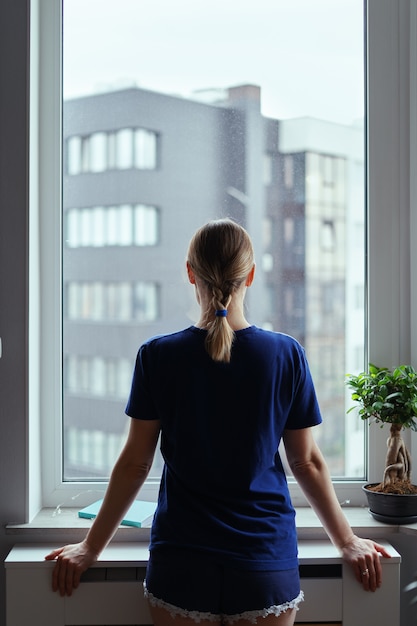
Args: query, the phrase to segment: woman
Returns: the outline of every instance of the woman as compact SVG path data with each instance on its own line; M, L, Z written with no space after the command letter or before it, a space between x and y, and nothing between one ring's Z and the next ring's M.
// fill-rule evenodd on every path
M218 624L291 626L297 609L302 599L298 569L295 517L278 448L282 438L289 466L334 545L338 547L364 589L374 591L381 583L380 555L389 556L382 546L354 535L338 503L325 462L313 438L311 429L322 421L303 348L292 338L281 333L266 331L249 324L244 315L244 297L253 280L255 269L253 246L246 231L230 219L211 221L196 232L188 249L187 272L201 310L199 323L182 331L150 339L139 349L126 413L132 418L127 442L113 470L102 508L83 542L55 550L45 558L57 560L53 575L53 588L69 596L78 585L81 573L90 566L106 546L148 475L160 431L164 466L157 508L151 532L150 557L144 590L155 626L182 626Z

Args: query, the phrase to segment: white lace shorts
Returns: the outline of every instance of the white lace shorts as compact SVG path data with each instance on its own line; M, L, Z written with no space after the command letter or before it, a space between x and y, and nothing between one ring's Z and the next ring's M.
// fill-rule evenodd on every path
M291 601L279 605L275 605L261 610L253 610L231 615L219 614L194 610L192 611L178 607L157 598L146 589L146 585L144 584L145 597L147 598L151 606L166 609L174 619L177 616L190 618L197 623L204 621L220 622L230 624L243 619L256 625L258 618L263 618L272 614L276 616L280 615L289 609L294 609L298 610L298 606L304 597L302 590L297 597Z

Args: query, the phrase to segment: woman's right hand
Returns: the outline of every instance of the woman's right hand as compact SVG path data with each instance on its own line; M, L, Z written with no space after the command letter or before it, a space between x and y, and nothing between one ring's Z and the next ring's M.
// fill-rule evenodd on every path
M74 589L78 587L82 573L88 569L98 559L98 553L89 546L85 540L76 544L70 544L54 550L45 556L45 560L55 560L56 562L53 572L52 579L52 585L53 591L59 591L61 596L71 596Z

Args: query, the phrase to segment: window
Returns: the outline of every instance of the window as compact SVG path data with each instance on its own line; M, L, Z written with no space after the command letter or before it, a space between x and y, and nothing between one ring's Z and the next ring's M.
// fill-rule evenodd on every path
M321 247L323 251L334 252L337 244L336 237L335 226L333 221L329 219L322 220L320 237Z
M123 128L113 132L96 132L86 136L73 135L66 138L67 152L67 174L72 176L84 173L98 173L113 169L155 169L157 165L157 141L155 132L144 129L137 129Z
M98 321L116 321L120 322L133 320L150 321L157 319L159 307L158 302L158 285L154 283L133 283L121 282L117 283L83 282L67 282L67 307L64 311L65 318L69 321L81 320Z
M81 341L85 352L86 386L81 388L75 414L72 402L64 403L64 450L71 444L65 433L73 430L81 412L83 431L96 429L91 407L104 398L95 392L105 386L106 369L99 364L118 353L133 364L138 345L152 334L169 331L174 318L183 326L188 324L186 304L193 296L185 283L179 284L185 251L192 232L191 223L201 223L218 215L208 198L221 198L221 215L230 215L246 226L256 242L258 221L273 223L266 249L261 231L257 279L248 298L249 318L258 325L293 334L306 348L318 395L328 416L318 434L334 475L351 478L353 474L342 452L347 418L339 418L345 411L344 374L353 368L348 336L343 332L348 300L345 294L352 279L344 245L353 232L344 225L351 208L346 178L346 163L363 162L356 184L364 189L364 133L353 150L351 145L358 132L351 120L365 113L346 89L342 95L317 75L314 90L323 93L318 107L304 106L297 121L295 83L307 80L310 51L308 30L293 11L294 1L276 4L263 0L263 8L252 2L239 17L239 29L253 37L252 16L270 13L273 21L304 37L304 50L294 62L298 79L289 83L286 74L278 75L269 57L259 58L263 72L245 70L247 49L236 40L232 78L222 67L227 55L221 32L210 75L203 70L206 47L211 45L204 22L210 18L231 25L226 41L235 30L236 11L224 12L224 4L217 0L208 13L180 2L170 20L175 34L185 21L196 36L178 40L170 54L180 88L173 96L166 73L157 68L158 55L147 59L146 68L131 68L140 86L118 87L117 72L125 72L130 55L145 58L147 39L130 38L129 23L139 17L155 48L165 45L166 32L160 42L154 24L166 2L160 0L149 8L124 0L125 11L120 11L114 0L103 2L99 25L90 1L65 0L63 14L63 146L67 145L68 164L63 189L63 211L67 226L62 279L66 295L63 317L64 357L78 356ZM339 24L349 30L351 42L340 53L350 55L350 64L333 67L363 99L362 1L350 0L343 22L335 8L333 18L324 7L308 8L302 0L296 0L317 24L332 23L324 37L324 52L340 45L335 35ZM93 87L99 69L92 52L123 31L123 53L116 59L120 68L109 74L106 90ZM288 52L287 46L265 22L266 36L274 58ZM355 232L364 246L364 190ZM103 424L104 438L120 431L122 420ZM201 93L215 79L222 92ZM316 195L307 195L307 181L316 179ZM324 368L321 346L329 344L328 366ZM250 312L253 298L265 305L255 313ZM78 87L82 76L90 82L87 90ZM288 101L284 109L281 96L285 84ZM364 267L354 278L364 284ZM188 58L186 65L180 56L183 46ZM361 322L362 344L364 350L364 315ZM87 337L85 324L95 327ZM190 52L198 64L190 67ZM155 248L157 231L163 235ZM100 68L111 64L100 59Z
M290 288L292 284L292 295L284 298L286 307L290 306L291 302L296 303L301 302L304 298L300 298L300 295L305 293L305 301L311 304L310 320L307 318L303 321L304 313L301 317L302 322L299 329L301 339L304 338L307 348L307 353L312 355L316 351L316 347L320 345L320 336L314 337L309 334L310 330L314 323L320 302L318 295L320 292L320 273L324 270L333 272L334 280L338 285L339 271L344 269L341 265L341 255L333 260L332 264L327 265L323 267L316 264L316 249L313 247L318 245L319 240L317 237L318 228L316 227L321 224L324 216L316 214L321 205L319 201L320 195L325 196L325 203L327 207L331 205L340 207L341 203L340 198L346 198L347 193L342 192L346 184L347 176L340 177L334 161L331 169L327 161L325 167L329 169L322 170L321 165L315 173L312 169L311 173L308 168L309 155L317 154L320 155L315 149L314 141L309 140L308 145L301 146L300 141L300 136L307 136L304 132L299 132L298 136L294 129L293 119L280 119L279 115L273 118L279 120L281 123L280 143L279 147L283 155L287 154L292 157L291 171L292 181L292 186L284 184L285 192L283 195L286 205L280 205L280 215L291 215L290 210L297 211L300 204L304 203L304 225L303 232L306 238L305 242L306 262L302 268L307 271L303 276L303 272L298 272L292 269L285 278L287 283L279 285L280 289L277 291L272 291L272 304L270 308L272 312L276 310L276 294L284 291L282 287L288 284L288 293L291 293ZM148 302L157 301L160 296L161 308L161 316L165 315L166 311L166 303L175 297L176 287L175 281L178 270L173 271L171 262L168 267L156 267L155 264L161 262L160 256L152 254L155 250L155 247L148 250L151 254L149 257L149 262L144 265L139 262L135 263L134 257L130 258L129 268L135 267L138 276L132 276L132 270L126 271L125 281L127 285L136 282L142 285L135 294L134 301L138 311L142 311L147 308L142 304L148 297ZM195 178L190 185L201 193L202 189L206 190L211 178L207 173L204 167L204 156L211 160L215 160L215 154L213 151L213 146L208 142L207 138L213 135L214 127L209 127L207 133L203 136L198 136L197 131L202 128L200 123L196 123L190 129L189 134L179 133L174 139L174 143L177 148L184 149L184 153L187 157L187 147L189 147L190 137L197 138L199 146L205 148L197 153L194 159L195 171ZM185 172L176 169L177 164L175 156L175 151L169 143L169 133L163 134L163 128L155 130L154 126L152 131L154 134L151 142L157 149L158 155L153 151L153 160L148 160L144 157L142 162L157 163L159 168L168 167L173 167L173 174L180 199L185 197L184 195L190 183L189 177L185 176ZM103 166L100 162L100 157L93 156L93 151L86 141L87 135L82 134L78 135L76 133L72 135L77 138L73 147L68 146L68 168L64 171L68 172L68 179L85 178L74 174L87 173L92 172L92 162L96 169ZM167 225L164 220L171 214L179 223L178 218L185 203L173 203L168 194L164 194L164 189L159 186L158 191L159 225L159 241L161 246L167 243L168 234L171 236L178 231L171 230L172 221L169 221ZM90 311L94 310L94 306L100 307L104 305L93 305L90 297L85 295L84 291L80 287L81 283L89 282L94 284L99 282L94 275L90 276L87 282L85 276L79 276L79 267L69 264L66 269L69 278L77 286L74 291L75 295L74 304L67 303L66 310L71 311L73 306L75 310L84 310L80 303L85 301L85 306L86 310ZM198 116L201 113L192 107L199 102L193 98L175 98L170 97L173 101L173 109L170 114L177 124L181 118L182 112L189 122L201 122ZM242 195L235 197L225 194L225 202L231 203L227 207L227 211L232 215L237 217L242 214L243 210L248 210L247 205L251 197L242 190ZM66 190L68 204L68 208L86 207L95 205L100 208L105 205L104 197L100 202L94 203L90 201L81 201L78 192L75 188ZM72 430L71 440L84 442L79 449L88 450L92 441L98 441L102 440L102 435L97 435L97 432L92 427L87 437L84 433L77 433ZM271 284L271 280L276 279L277 275L282 275L283 261L282 256L274 256L274 267L278 270L275 272L268 272L267 284L266 288L270 294ZM193 203L192 207L194 211L193 216L193 221L199 223L203 214L207 209L203 202L207 194L199 195L199 202ZM155 279L161 275L162 270L166 271L166 282L153 289L152 295L146 297L146 287L142 287ZM132 168L120 168L121 173L131 175L132 169L135 176L140 175L143 181L150 175L156 173L151 167L147 168L151 171L140 171L140 167ZM121 202L116 202L116 199L111 198L112 206L119 206L127 204L131 206L138 204L142 202L151 203L155 200L147 197L138 199L126 199ZM363 338L359 337L358 341L350 342L346 342L347 345L352 346L352 361L357 367L358 355L361 351L357 344L362 342L362 355L363 353ZM314 181L314 176L318 177L321 171L325 173L326 185L321 185L317 181L313 187L316 191L314 197L310 198L306 192ZM117 149L114 137L109 141L108 150L108 155L112 155L114 165L109 169L116 169ZM247 225L252 232L256 243L258 239L257 227L257 223L250 214L246 213ZM79 257L77 261L81 262L83 253L87 251L83 249L89 247L85 245L77 246L67 247ZM271 229L275 237L281 236L278 222L278 216L274 214L273 216ZM334 379L329 387L327 383L323 389L323 397L326 401L331 398L331 393L334 389ZM351 287L351 278L353 283L353 279L350 275L343 288L343 297L347 298L347 294L354 291ZM375 337L378 334L380 325L376 324L376 330L371 329L369 334L371 347L376 346ZM346 206L342 208L345 221L342 225L348 229L348 221L352 217L346 210ZM100 265L101 258L97 257L94 264L86 266L91 274L93 274L93 270ZM378 299L379 295L370 288L370 301L373 307ZM223 112L223 108L218 103L209 104L210 109L213 113L212 117L215 117L214 109ZM180 246L178 244L178 253L175 259L178 260L178 268L183 259L184 249L180 250ZM68 337L74 340L73 354L68 354L69 357L78 355L75 349L75 344L82 341L82 337L78 338L74 337ZM88 366L84 363L81 368L83 373L83 380L88 381ZM350 322L346 319L346 333L353 333L348 337L353 337L355 329L350 327ZM134 143L133 158L136 164L137 155L141 153L137 148L135 139ZM363 474L363 468L357 467L353 472L359 479ZM273 199L274 193L273 184L268 184L268 196ZM343 160L347 158L353 160L358 164L357 154L351 155L344 155ZM374 227L376 232L380 233L377 226L372 220L372 214L371 212L370 233ZM275 329L278 321L269 319L264 321ZM77 156L73 158L74 165L69 167L71 159L69 155L72 149ZM123 160L120 152L120 162L127 163L129 157L123 152ZM304 183L304 188L297 187L297 181L301 176ZM94 297L100 303L103 299L103 295L99 295L99 289ZM231 117L230 108L234 107L227 106L228 110L224 112L225 118ZM181 295L177 300L178 307L185 303ZM103 181L103 195L111 187L106 187L107 183ZM334 189L339 186L339 197L336 201ZM103 170L94 172L98 177L103 175L107 170ZM235 95L232 88L228 90L228 95L233 99ZM97 238L102 240L103 227L98 232ZM96 364L96 371L100 371L103 376L103 367ZM146 155L149 148L141 147L142 155ZM337 413L338 416L342 415L344 408L339 406ZM332 153L328 150L323 150L323 154L326 158ZM346 460L352 457L351 450L347 450L346 455ZM233 156L235 159L237 154L236 145L234 145ZM371 182L370 191L378 195ZM152 303L148 305L150 311L154 309L156 305ZM233 184L228 186L240 190L236 185L236 179ZM373 461L371 452L370 463L371 470L373 470ZM335 368L330 367L326 367L326 372L329 373ZM117 100L117 92L111 92L111 95ZM335 467L340 461L340 457L335 458ZM332 136L328 134L326 141L331 142ZM350 427L350 423L346 422L347 434ZM310 132L320 134L318 129L314 129ZM150 85L149 92L156 88L154 85ZM332 357L330 354L326 362L331 362ZM98 457L102 459L103 453L97 453ZM339 156L336 150L332 156L337 157ZM291 180L287 171L287 183ZM143 330L149 332L152 328L143 328ZM285 182L283 175L277 177ZM118 332L123 334L123 325ZM111 163L110 156L107 156L108 160L107 163ZM351 430L357 430L357 425L355 425ZM379 19L373 14L375 22ZM192 159L184 161L187 165ZM152 100L144 104L149 106ZM91 231L91 225L85 231ZM371 254L375 252L371 245ZM357 277L356 267L353 273ZM98 358L98 356L88 355L90 357ZM273 174L271 182L276 178ZM332 179L330 181L330 174L327 172L331 172ZM371 102L370 104L371 108L375 104ZM350 160L347 165L350 170ZM115 243L110 246L116 248ZM255 293L255 300L259 299ZM259 176L262 180L262 171ZM345 358L342 367L346 364ZM88 185L87 177L85 177L86 183ZM147 142L142 137L141 141ZM96 140L98 145L101 140ZM84 232L79 237L84 237ZM139 313L139 318L144 314ZM249 96L253 97L253 91ZM98 97L106 94L98 94ZM85 218L87 224L89 218ZM110 276L107 280L113 280ZM98 386L100 389L100 384L95 382ZM69 424L68 429L73 428ZM56 478L56 484L60 481ZM340 179L340 186L337 180ZM354 231L357 233L357 226ZM168 327L163 330L170 330ZM68 5L71 0L67 0ZM270 112L267 117L271 117ZM294 131L291 136L290 131ZM354 223L358 223L357 218ZM344 238L347 233L343 233ZM111 283L113 289L114 282ZM119 346L123 343L119 341ZM77 439L79 434L81 439ZM344 304L342 309L345 311ZM315 375L314 368L312 373ZM188 168L185 168L188 174ZM111 252L117 252L115 249ZM378 350L375 355L378 356ZM74 196L70 199L71 194ZM375 268L376 264L371 267ZM290 6L294 6L293 2ZM383 154L382 150L379 154ZM395 202L391 205L395 206ZM84 231L84 227L80 230ZM159 296L155 295L159 292ZM75 257L70 261L75 260ZM131 251L129 248L129 255Z
M157 166L157 135L153 132L142 129L137 129L134 134L134 163L136 168L143 169L155 169Z
M130 391L131 377L131 364L129 360L122 358L108 358L84 356L72 354L67 357L64 370L67 375L63 385L69 394L87 394L103 398L107 397L111 399L117 398L125 400L126 396Z
M157 209L152 206L140 205L136 205L134 209L134 241L135 245L142 246L149 245L149 246L157 244L159 239L159 214Z
M69 208L65 214L66 228L65 243L68 248L89 247L120 246L150 246L158 244L159 228L159 215L156 207L138 204L134 205L123 204L115 206L97 206L82 208Z

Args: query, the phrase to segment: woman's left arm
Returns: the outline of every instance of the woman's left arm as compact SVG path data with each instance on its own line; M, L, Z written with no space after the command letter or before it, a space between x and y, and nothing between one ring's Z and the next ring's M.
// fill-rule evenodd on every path
M362 539L354 534L344 514L336 495L326 462L313 437L311 428L296 430L285 430L283 440L288 462L294 476L310 504L320 520L331 541L341 552L344 558L352 567L356 578L363 586L365 590L375 591L382 584L382 569L379 556L391 557L384 547L369 539Z

